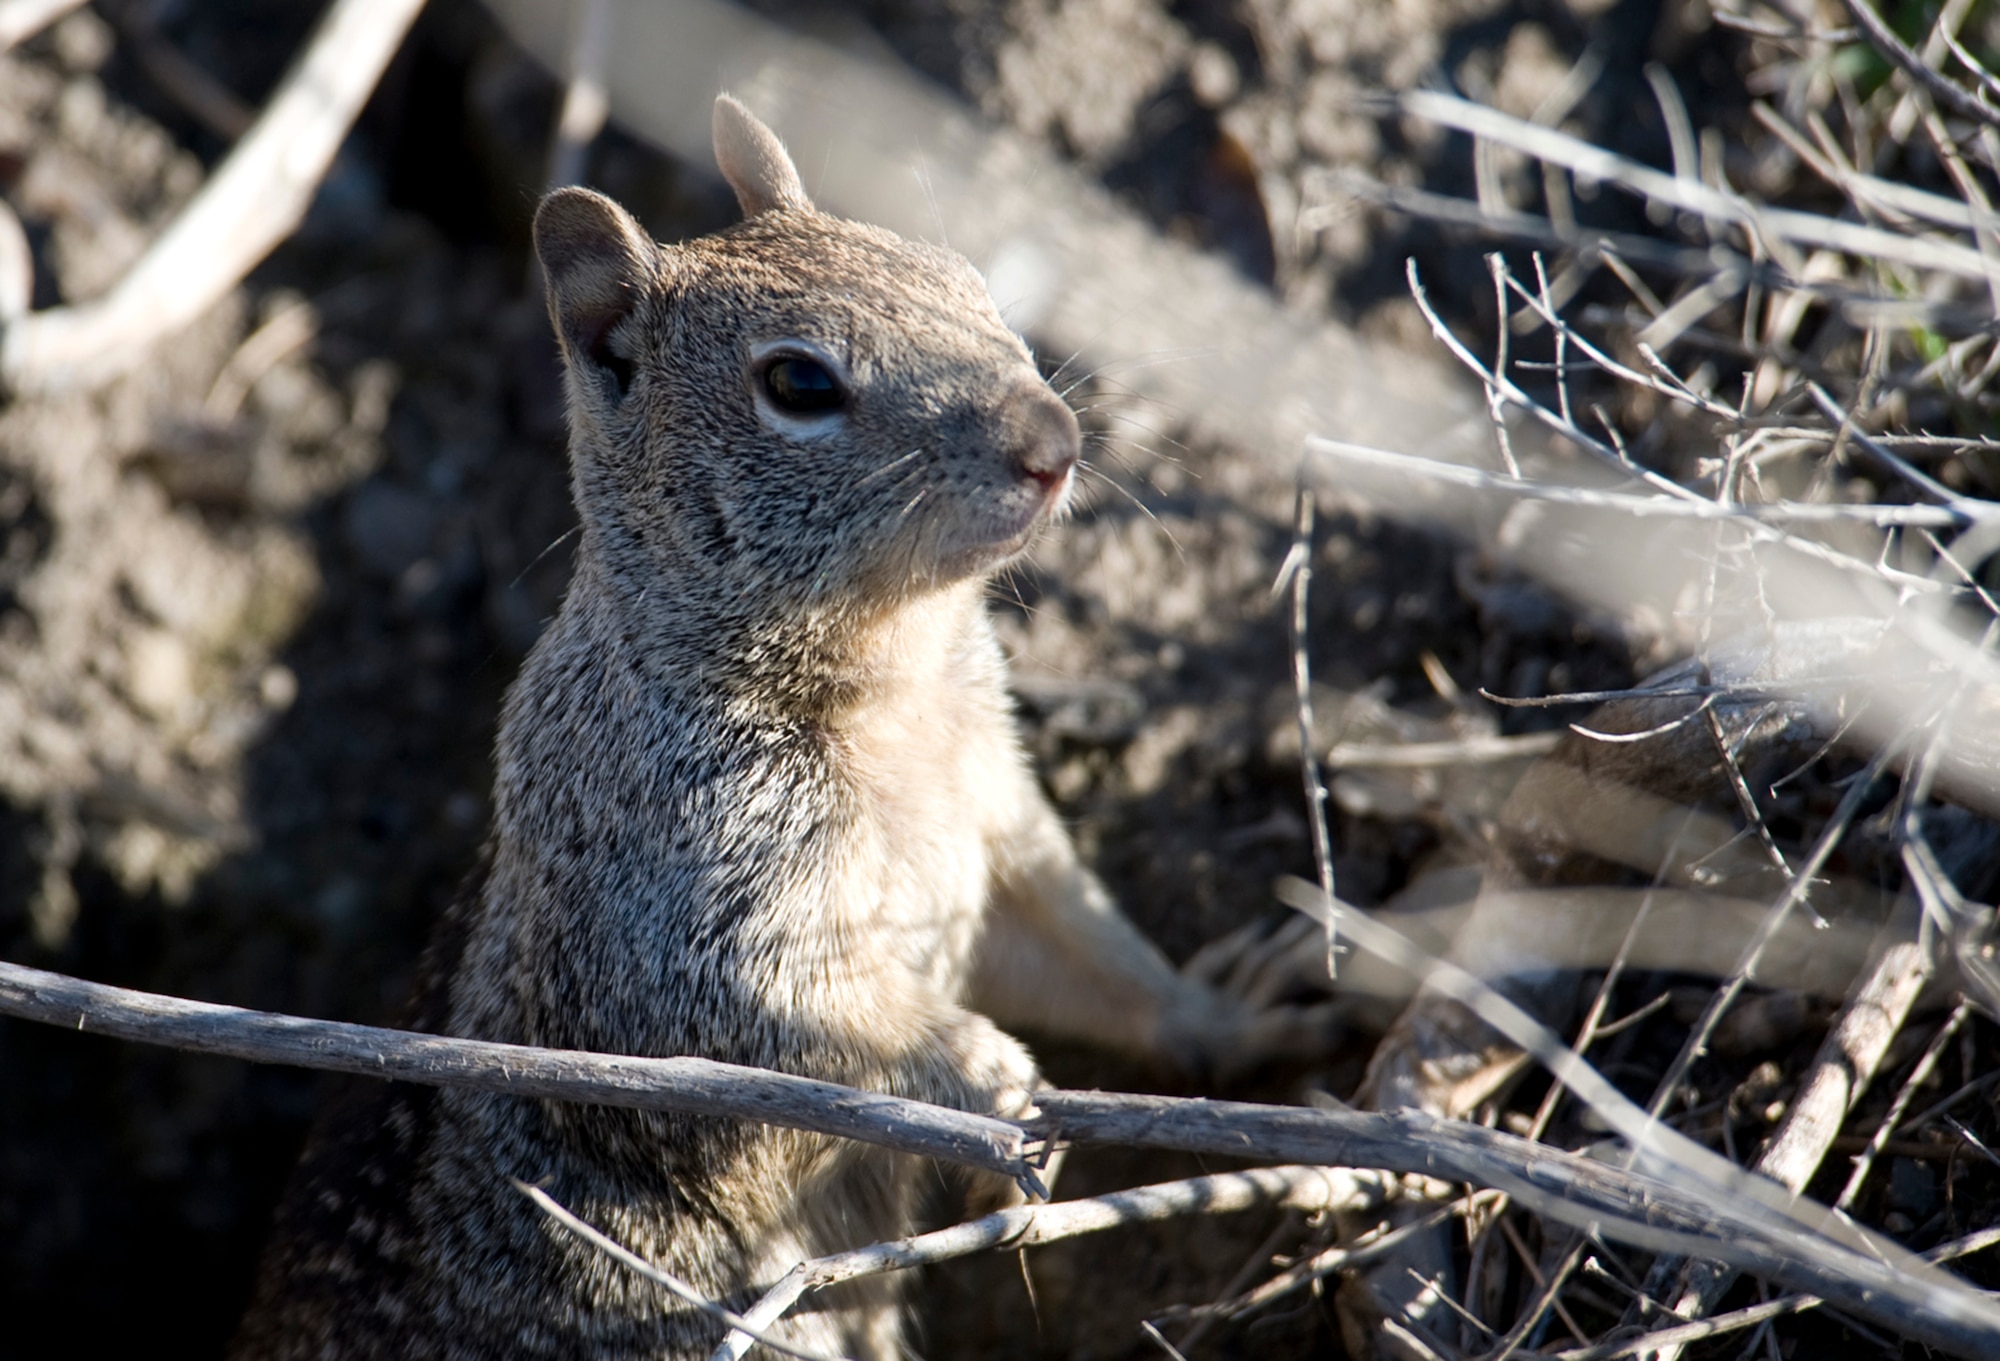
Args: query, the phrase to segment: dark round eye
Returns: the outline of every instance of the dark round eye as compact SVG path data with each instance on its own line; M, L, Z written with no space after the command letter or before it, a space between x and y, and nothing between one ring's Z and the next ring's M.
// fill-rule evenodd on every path
M845 394L826 367L811 358L791 356L778 359L765 370L764 381L766 389L773 401L783 410L804 414L817 413L839 409L845 402Z

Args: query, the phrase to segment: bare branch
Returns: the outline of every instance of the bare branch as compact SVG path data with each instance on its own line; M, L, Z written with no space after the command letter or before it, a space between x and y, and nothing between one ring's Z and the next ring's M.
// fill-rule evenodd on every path
M515 1179L513 1184L548 1216L588 1244L639 1275L658 1284L681 1301L728 1326L737 1335L803 1361L829 1361L821 1354L797 1348L769 1333L768 1328L775 1319L760 1325L710 1300L683 1281L641 1257L569 1211L540 1188Z
M1882 56L1912 79L1915 84L1955 112L1995 127L2000 127L2000 111L1944 77L1919 54L1908 48L1866 0L1845 0L1845 5L1857 26Z
M1659 1250L1714 1254L1756 1274L1823 1297L1830 1303L1962 1356L1984 1356L2000 1343L2000 1306L1878 1236L1866 1236L1866 1249L1837 1248L1806 1226L1778 1227L1756 1212L1761 1198L1620 1169L1468 1122L1439 1119L1413 1110L1386 1113L1244 1105L1239 1103L1079 1092L1038 1093L1042 1114L1035 1127L1071 1141L1167 1148L1225 1156L1268 1157L1344 1166L1371 1166L1502 1189L1539 1213L1593 1233Z
M1862 505L1789 501L1759 504L1730 503L1596 490L1509 476L1428 458L1315 437L1308 442L1308 450L1341 460L1416 475L1428 480L1480 491L1496 491L1527 498L1642 517L1744 522L1760 525L1802 523L1862 523L1878 527L1961 527L1970 523L2000 520L2000 504L1962 498L1954 505Z
M0 1014L129 1040L239 1058L387 1079L611 1106L735 1117L848 1138L993 1171L1042 1191L1024 1157L1025 1140L1019 1128L1004 1121L800 1077L690 1057L648 1058L551 1050L301 1018L179 999L101 985L0 961Z
M1335 895L1331 839L1326 816L1327 790L1323 782L1314 743L1308 644L1308 593L1310 584L1315 500L1302 457L1296 481L1294 538L1278 580L1281 589L1288 580L1293 601L1289 619L1289 636L1295 696L1295 712L1300 744L1300 770L1312 837L1315 865L1322 890L1331 901ZM1338 979L1338 919L1330 914L1324 925L1327 970L1330 979Z
M1954 242L1918 237L1799 211L1764 207L1696 181L1683 180L1554 129L1544 128L1458 97L1433 91L1410 91L1360 101L1364 107L1390 107L1401 113L1504 144L1531 157L1562 166L1587 179L1611 183L1662 204L1738 226L1770 245L1823 247L1853 255L1955 274L1985 282L1989 267L1977 250Z
M751 1329L769 1329L807 1293L844 1281L943 1262L989 1250L1014 1251L1125 1225L1195 1215L1231 1213L1262 1207L1281 1207L1308 1212L1366 1213L1394 1193L1392 1181L1378 1174L1331 1167L1282 1166L1206 1176L1152 1185L1081 1200L1019 1206L946 1229L803 1262L789 1270L743 1317L748 1326L731 1333L715 1351L710 1361L734 1361L748 1353Z
M1557 732L1541 732L1507 736L1481 736L1452 741L1393 743L1341 743L1328 750L1326 763L1336 768L1437 768L1464 764L1532 758L1547 754L1561 737Z
M1793 1294L1704 1320L1662 1329L1655 1332L1553 1353L1553 1361L1620 1361L1624 1358L1651 1355L1657 1347L1685 1345L1746 1328L1780 1316L1819 1308L1825 1301L1811 1295ZM1924 1253L1927 1262L1943 1263L2000 1245L2000 1229L1987 1228Z

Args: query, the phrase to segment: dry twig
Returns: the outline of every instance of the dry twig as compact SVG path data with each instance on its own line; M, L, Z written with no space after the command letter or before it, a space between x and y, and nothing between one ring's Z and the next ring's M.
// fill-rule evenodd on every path
M371 1077L613 1106L742 1118L848 1138L993 1171L1017 1180L1034 1194L1045 1194L1025 1158L1026 1141L1017 1125L995 1119L794 1076L688 1057L658 1059L549 1050L301 1018L173 998L101 985L0 961L0 1014L149 1044Z
M186 209L104 298L27 315L0 331L0 386L16 391L92 386L108 381L140 362L152 345L210 309L299 224L340 144L422 5L422 0L339 0L317 26L306 50L252 128Z
M745 1323L717 1348L710 1361L734 1361L747 1353L753 1330L769 1329L806 1294L844 1281L937 1263L989 1250L1015 1251L1124 1225L1197 1215L1231 1213L1261 1207L1280 1207L1309 1212L1363 1213L1373 1209L1394 1191L1388 1178L1332 1167L1282 1166L1213 1175L1152 1185L1081 1200L1019 1206L938 1231L803 1262L791 1269L744 1315Z

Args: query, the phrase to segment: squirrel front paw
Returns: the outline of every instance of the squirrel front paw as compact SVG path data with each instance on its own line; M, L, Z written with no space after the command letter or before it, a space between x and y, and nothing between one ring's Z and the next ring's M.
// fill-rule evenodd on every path
M980 1025L977 1037L967 1036L965 1073L970 1091L964 1108L1014 1121L1026 1121L1038 1113L1032 1095L1047 1085L1032 1057L1018 1041L988 1023ZM1027 1194L1015 1180L996 1173L974 1172L967 1177L965 1217L976 1218L1026 1202ZM1053 1171L1044 1171L1042 1178L1046 1186L1052 1178Z
M1294 1000L1325 989L1326 974L1299 966L1321 928L1307 919L1295 917L1273 930L1256 922L1209 943L1188 960L1179 974L1179 995L1162 1016L1159 1045L1162 1053L1188 1071L1210 1077L1226 1077L1271 1061L1308 1061L1328 1055L1341 1039L1335 1003Z

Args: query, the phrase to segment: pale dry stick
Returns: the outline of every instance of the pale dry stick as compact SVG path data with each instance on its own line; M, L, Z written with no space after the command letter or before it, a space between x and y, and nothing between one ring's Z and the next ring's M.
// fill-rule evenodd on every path
M1707 276L1717 268L1717 257L1709 251L1643 236L1584 227L1567 228L1547 218L1522 212L1493 216L1474 201L1407 186L1387 184L1356 170L1340 169L1320 173L1311 181L1318 189L1378 204L1410 215L1513 237L1549 248L1620 256L1647 266L1685 275ZM1335 214L1336 205L1322 204L1300 213L1301 230L1321 230ZM1729 258L1742 259L1725 247Z
M1901 1124L1904 1115L1919 1089L1928 1082L1944 1050L1972 1013L1971 1004L1962 998L1933 1037L1897 1093L1883 1119L1863 1150L1852 1158L1852 1173L1833 1207L1844 1212L1850 1209L1857 1198L1877 1158Z
M1779 1128L1757 1160L1754 1170L1795 1191L1801 1191L1816 1173L1847 1118L1873 1078L1892 1041L1907 1020L1932 971L1927 947L1910 937L1905 920L1891 920L1879 937L1876 963L1841 1012L1814 1059ZM1705 1316L1735 1282L1735 1272L1702 1260L1683 1268L1680 1292L1672 1311L1688 1321ZM1682 1348L1670 1343L1659 1349L1655 1361L1677 1361Z
M788 1270L743 1316L744 1323L717 1347L710 1361L735 1361L748 1351L752 1338L742 1334L771 1328L806 1294L841 1282L934 1264L990 1250L1014 1251L1136 1223L1274 1207L1316 1212L1331 1210L1360 1213L1373 1209L1393 1192L1392 1178L1340 1168L1284 1166L1218 1174L1146 1186L1081 1200L1019 1206L941 1230L805 1261Z
M1325 814L1327 794L1317 758L1310 690L1310 668L1308 652L1308 604L1316 497L1306 477L1306 459L1301 457L1296 481L1294 537L1274 589L1280 592L1289 584L1291 595L1289 638L1300 746L1300 770L1309 811L1316 875L1330 902L1335 895L1331 839ZM1324 922L1328 977L1338 979L1338 916L1330 914Z
M662 1286L677 1299L727 1326L736 1335L802 1361L834 1361L824 1355L796 1347L768 1332L769 1324L760 1325L712 1301L684 1281L643 1258L568 1210L541 1188L516 1179L512 1184L554 1221L592 1247L633 1272Z
M1674 342L1717 309L1743 293L1751 281L1749 273L1744 270L1720 269L1710 277L1683 294L1640 330L1636 339L1641 346L1664 347Z
M1647 497L1531 480L1517 480L1476 468L1311 435L1305 443L1308 451L1336 459L1348 466L1419 475L1423 479L1477 491L1498 491L1535 500L1656 518L1736 521L1760 542L1773 544L1870 582L1883 583L1910 592L1933 594L1946 589L1935 581L1855 558L1834 548L1787 532L1781 526L1790 523L1862 522L1884 529L1899 525L1934 527L1935 521L1972 514L1976 523L2000 522L2000 504L1980 501L1973 510L1923 505L1856 506L1839 503L1781 502L1721 505L1690 493L1683 497Z
M1325 763L1333 768L1426 769L1534 758L1548 754L1560 741L1561 733L1551 731L1513 735L1489 735L1442 741L1395 743L1339 743L1328 750Z
M209 310L299 224L343 139L422 6L422 0L338 0L317 26L302 58L284 80L254 127L148 251L102 299L30 314L0 332L0 386L16 391L96 386L139 364L153 344Z
M1554 126L1563 121L1596 83L1606 64L1601 46L1593 43L1587 47L1553 90L1546 94L1530 115L1530 121L1542 126ZM1549 205L1550 218L1561 227L1575 228L1574 208L1568 185L1561 172L1555 167L1545 164L1541 167L1545 202Z
M1918 85L1958 114L2000 128L2000 110L1947 79L1919 54L1908 47L1865 0L1845 0L1845 5L1856 25L1879 53Z
M1349 912L1349 934L1360 946L1419 978L1437 994L1458 1002L1530 1055L1603 1119L1628 1145L1621 1162L1629 1169L1644 1161L1658 1184L1707 1207L1703 1213L1726 1216L1739 1232L1783 1248L1762 1267L1741 1260L1747 1240L1732 1238L1724 1252L1707 1245L1681 1246L1696 1240L1684 1232L1659 1234L1657 1218L1642 1226L1578 1213L1581 1188L1573 1184L1556 1196L1545 1186L1487 1175L1464 1176L1451 1166L1433 1168L1429 1175L1470 1181L1508 1191L1541 1215L1678 1256L1714 1255L1764 1277L1810 1261L1852 1291L1862 1276L1873 1284L1847 1301L1868 1297L1870 1290L1901 1295L1913 1312L1894 1321L1896 1328L1933 1327L1926 1316L1933 1310L1953 1318L1985 1313L2000 1328L2000 1307L1975 1296L1959 1281L1928 1271L1911 1252L1743 1170L1671 1128L1632 1102L1519 1005L1458 965L1432 957L1387 924ZM1075 1139L1074 1112L1090 1109L1093 1099L1074 1092L1037 1096L1047 1122ZM1329 909L1312 886L1288 877L1277 885L1280 900L1316 919ZM1140 1119L1110 1125L1131 1141L1145 1128ZM1809 862L1803 874L1815 874L1824 862ZM1514 1139L1488 1131L1489 1139ZM1369 1160L1339 1157L1343 1164ZM2000 1345L1999 1331L1988 1345Z
M34 276L32 251L21 223L10 205L0 200L0 330L27 315L31 307Z
M1763 22L1717 6L1710 16L1717 25L1749 35L1799 46L1812 44L1841 45L1852 43L1859 34L1855 29L1823 29L1794 20L1793 26L1788 28L1776 23Z
M1562 132L1542 127L1458 97L1431 91L1407 91L1389 97L1371 96L1357 101L1362 107L1387 108L1472 135L1498 141L1533 158L1562 165L1584 179L1612 183L1660 203L1703 216L1724 220L1758 235L1778 257L1790 246L1827 247L1845 254L1882 259L1983 281L1989 276L1985 261L1975 249L1958 243L1913 236L1803 212L1756 205L1696 181L1685 181Z
M2000 442L1985 436L1954 436L1926 433L1905 434L1878 432L1869 437L1883 447L1893 449L1904 448L1927 453L1948 454L2000 452ZM1796 440L1822 445L1832 443L1835 432L1824 428L1789 425L1766 425L1759 427L1763 433L1775 439ZM1759 460L1772 456L1767 452L1759 452Z
M1504 278L1505 266L1501 256L1496 252L1485 257L1495 291L1497 322L1496 352L1492 372L1504 378L1509 366L1510 340L1509 315ZM1485 387L1489 420L1492 425L1503 468L1510 476L1521 477L1521 469L1514 452L1505 416L1505 402L1497 384L1489 384Z
M1808 1294L1791 1294L1707 1319L1552 1354L1549 1361L1621 1361L1629 1357L1649 1356L1657 1346L1685 1346L1757 1325L1782 1316L1821 1308L1826 1302ZM2000 1245L2000 1228L1986 1228L1923 1253L1925 1261L1940 1264Z
M1465 1361L1463 1354L1445 1346L1435 1338L1420 1332L1413 1322L1403 1322L1392 1318L1383 1320L1381 1324L1384 1334L1397 1342L1400 1350L1397 1354L1417 1357L1421 1361Z
M602 1105L734 1117L848 1138L998 1172L1045 1196L1026 1158L1028 1144L1019 1127L1006 1121L785 1074L689 1057L660 1059L551 1050L309 1019L179 999L88 982L0 961L0 1014L91 1033L174 1048L384 1079Z
M605 81L614 25L611 0L585 0L578 10L568 78L551 150L547 182L550 189L583 182L587 152L608 122L610 107Z
M1669 72L1658 61L1644 63L1643 74L1658 104L1668 132L1674 178L1701 183L1695 132L1685 104Z
M1857 326L1878 312L1899 323L1976 331L1992 312L1943 301L1875 292L1841 280L1817 279L1749 258L1720 243L1704 250L1639 235L1557 223L1547 218L1521 212L1494 217L1473 201L1406 186L1386 184L1357 171L1342 169L1319 173L1313 182L1320 190L1373 203L1407 215L1515 239L1537 247L1572 252L1581 264L1609 268L1630 288L1651 319L1668 309L1631 269L1632 262L1684 276L1710 278L1719 272L1742 276L1749 286L1798 294L1832 305ZM1300 214L1301 230L1317 230L1335 211L1334 205L1321 205Z
M1492 491L1581 508L1612 511L1637 517L1736 522L1759 528L1788 524L1861 523L1884 529L1895 527L1958 528L1970 523L2000 522L2000 503L1977 501L1963 507L1934 505L1814 503L1792 501L1720 504L1707 498L1684 499L1600 490L1508 476L1466 466L1314 436L1308 442L1308 450L1352 463L1405 473L1475 491ZM1847 564L1879 577L1873 566L1841 554Z
M0 0L0 53L8 50L52 24L72 10L80 7L85 0Z

